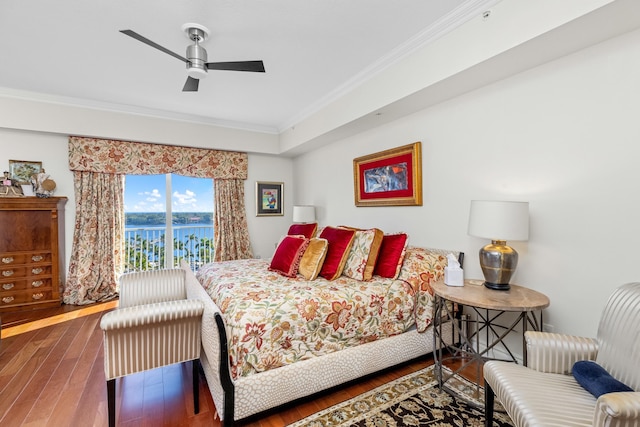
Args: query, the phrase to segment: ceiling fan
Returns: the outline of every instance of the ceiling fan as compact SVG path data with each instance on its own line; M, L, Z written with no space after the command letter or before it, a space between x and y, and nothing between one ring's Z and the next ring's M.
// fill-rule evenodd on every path
M132 30L121 30L120 32L157 49L185 62L188 76L182 91L198 91L199 80L206 77L208 70L222 70L256 72L265 72L263 61L259 60L253 61L219 62L207 62L207 51L199 44L208 38L209 30L205 27L201 25L193 23L185 23L182 28L188 38L195 43L187 47L186 52L186 58L144 37Z

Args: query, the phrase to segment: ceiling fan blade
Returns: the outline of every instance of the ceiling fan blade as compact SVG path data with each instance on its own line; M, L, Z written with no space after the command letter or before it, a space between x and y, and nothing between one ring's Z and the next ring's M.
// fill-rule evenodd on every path
M187 79L183 88L183 91L191 91L195 92L198 91L199 83L199 79L195 79L189 76Z
M167 49L160 45L131 30L120 30L120 32L161 51L170 55L186 63L190 63L187 59L180 55Z
M265 72L263 61L259 60L255 61L247 61L225 62L213 62L205 64L208 70L226 70L237 71L260 72Z

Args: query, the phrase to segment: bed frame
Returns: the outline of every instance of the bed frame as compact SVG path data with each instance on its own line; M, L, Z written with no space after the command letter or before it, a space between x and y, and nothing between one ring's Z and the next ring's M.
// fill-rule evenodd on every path
M200 284L188 265L183 261L181 266L186 272L187 295L189 299L201 299L205 305L202 321L202 343L201 364L215 405L222 422L223 426L231 426L237 421L293 401L428 354L434 350L433 327L421 334L414 329L399 335L371 342L289 365L232 380L230 373L226 331L221 312ZM453 339L451 325L448 321L442 328Z

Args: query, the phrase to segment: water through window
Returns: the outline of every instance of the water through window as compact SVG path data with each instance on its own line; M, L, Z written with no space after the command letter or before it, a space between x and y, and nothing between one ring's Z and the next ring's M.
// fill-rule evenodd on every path
M149 270L179 266L181 258L187 260L193 269L213 260L213 179L186 177L174 174L165 175L127 175L125 181L125 271Z

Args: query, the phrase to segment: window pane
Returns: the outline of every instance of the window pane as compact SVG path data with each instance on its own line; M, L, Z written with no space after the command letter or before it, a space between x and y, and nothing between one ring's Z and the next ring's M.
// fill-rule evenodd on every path
M171 202L172 206L172 222L174 241L174 258L177 266L180 259L185 259L195 269L204 264L213 260L213 180L204 178L194 178L171 174L172 192Z
M205 263L213 260L213 180L172 175L127 175L125 181L125 216L126 220L125 241L127 257L125 271L145 270L179 266L181 258L187 260L194 270ZM167 198L168 184L172 193ZM172 247L173 251L165 251L165 247ZM172 215L167 218L167 211L171 211Z

